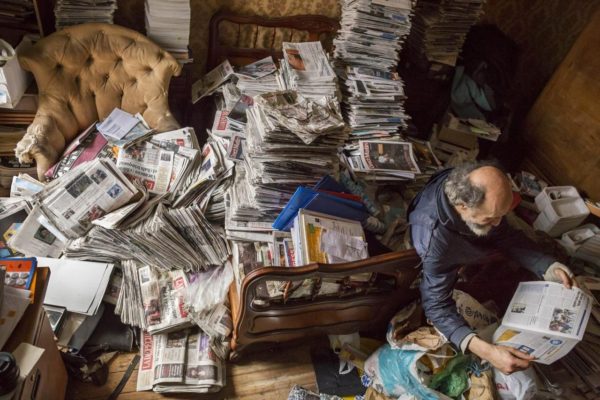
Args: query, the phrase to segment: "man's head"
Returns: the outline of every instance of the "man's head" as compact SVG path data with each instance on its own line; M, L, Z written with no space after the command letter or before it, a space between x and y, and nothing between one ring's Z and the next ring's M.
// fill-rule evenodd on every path
M464 164L451 171L444 185L444 191L450 202L470 229L478 236L484 236L495 226L499 225L502 219L510 210L513 199L511 185L506 175L496 167L484 164Z

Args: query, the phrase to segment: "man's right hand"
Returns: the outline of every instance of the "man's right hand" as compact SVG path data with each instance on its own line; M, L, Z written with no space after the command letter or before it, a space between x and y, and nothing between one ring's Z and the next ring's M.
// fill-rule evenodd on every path
M475 336L470 340L468 347L469 350L481 358L488 361L496 368L505 374L510 374L514 372L527 369L535 358L525 353L510 347L490 344Z

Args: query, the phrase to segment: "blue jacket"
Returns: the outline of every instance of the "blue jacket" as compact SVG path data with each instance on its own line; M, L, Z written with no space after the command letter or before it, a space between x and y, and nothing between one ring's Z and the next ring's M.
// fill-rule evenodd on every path
M459 264L472 264L495 250L500 250L523 266L541 277L549 266L556 260L552 257L541 252L537 245L529 239L522 232L509 227L505 219L484 237L477 237L467 226L449 202L443 190L443 185L450 171L446 169L435 174L424 188L413 200L408 211L412 242L423 263L423 275L420 287L423 307L427 318L453 343L458 347L464 338L472 332L465 321L458 313L452 295L453 288L457 280Z

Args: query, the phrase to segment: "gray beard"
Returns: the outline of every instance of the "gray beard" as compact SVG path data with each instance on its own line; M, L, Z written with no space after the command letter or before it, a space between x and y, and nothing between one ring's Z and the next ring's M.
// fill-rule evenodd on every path
M490 225L482 225L467 221L465 221L466 224L472 232L476 235L480 237L486 236L492 228L492 226Z

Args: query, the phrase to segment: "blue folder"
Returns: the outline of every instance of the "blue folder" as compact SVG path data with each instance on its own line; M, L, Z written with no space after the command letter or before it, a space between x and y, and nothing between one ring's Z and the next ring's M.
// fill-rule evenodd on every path
M362 203L348 199L338 197L330 194L319 192L307 187L300 186L296 191L285 207L274 222L272 226L275 230L289 231L298 212L302 208L309 210L331 215L337 217L344 218L361 222L367 219L369 215L367 210Z

